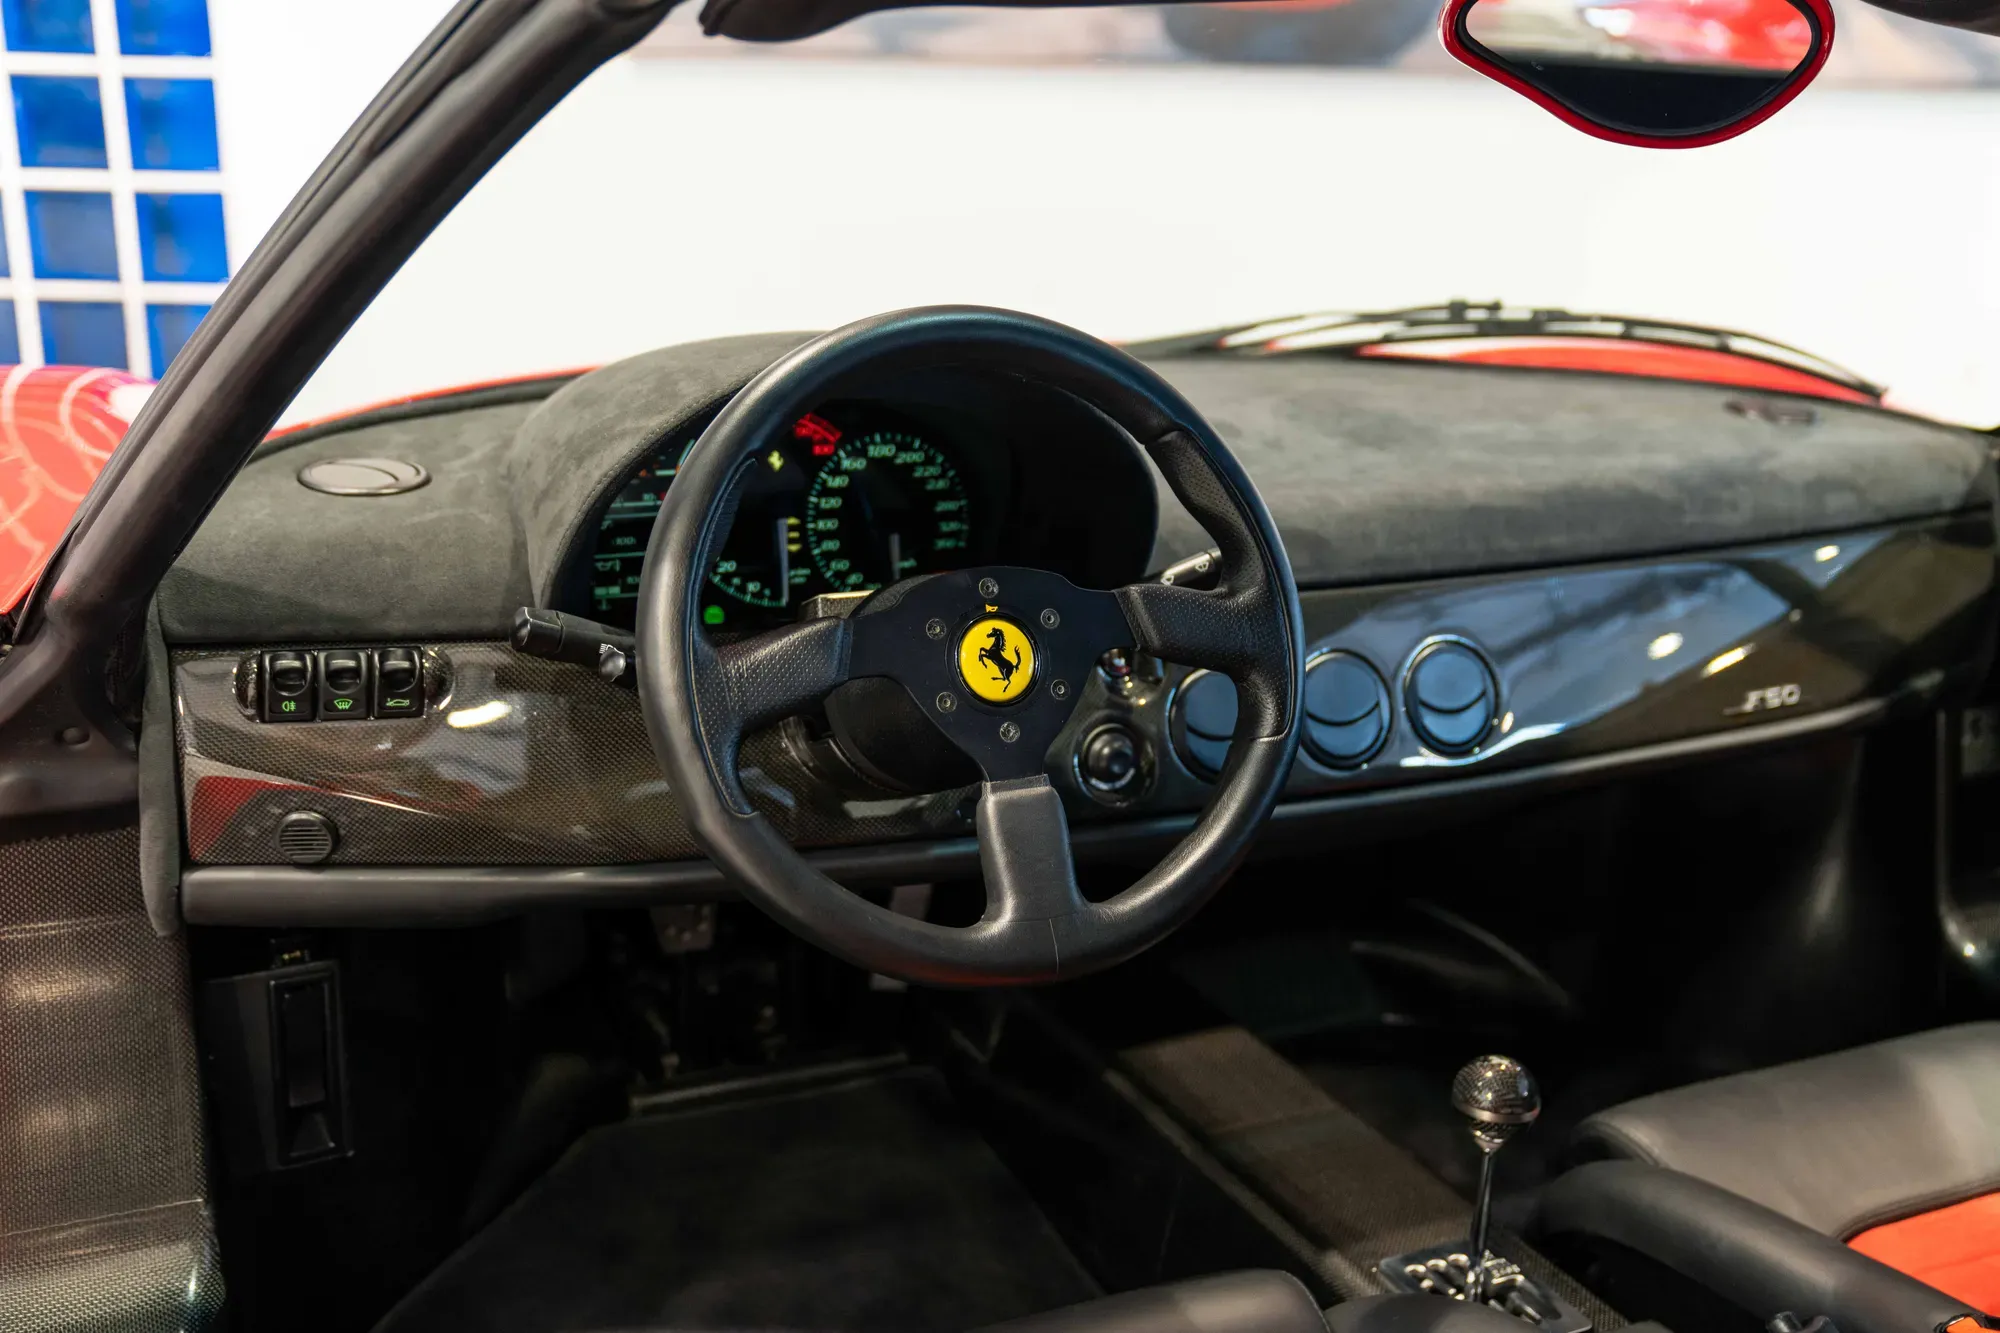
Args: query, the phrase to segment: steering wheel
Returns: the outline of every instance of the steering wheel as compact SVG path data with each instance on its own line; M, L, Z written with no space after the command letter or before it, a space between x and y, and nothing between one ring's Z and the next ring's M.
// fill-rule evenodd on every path
M821 336L770 365L735 396L684 457L651 533L637 613L637 680L652 744L698 842L752 902L801 937L862 968L911 981L945 985L1023 984L1073 977L1122 961L1161 939L1202 905L1239 862L1277 799L1298 748L1303 632L1293 572L1265 506L1236 460L1194 408L1153 371L1118 349L1072 329L1013 311L937 306L876 316ZM701 585L733 521L732 486L774 438L854 375L940 365L975 367L1056 387L1092 406L1141 445L1222 552L1220 584L1208 591L1148 583L1100 592L1034 568L987 567L909 578L871 594L850 616L815 619L722 645L709 640L701 618ZM987 907L977 924L954 928L898 915L844 889L805 860L745 798L736 763L747 730L808 709L845 681L880 676L902 683L933 724L979 766L985 778L975 817ZM1064 808L1043 767L1101 654L1120 645L1228 675L1238 685L1239 725L1215 791L1186 839L1136 884L1104 902L1087 902L1076 883Z

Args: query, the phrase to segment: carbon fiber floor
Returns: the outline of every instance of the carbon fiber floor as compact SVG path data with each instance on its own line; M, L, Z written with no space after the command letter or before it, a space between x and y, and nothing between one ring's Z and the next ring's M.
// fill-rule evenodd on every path
M908 1070L877 1079L760 1100L650 1116L591 1132L509 1210L449 1260L378 1325L377 1333L575 1333L603 1329L794 1329L948 1333L1088 1299L1099 1291L1012 1175L959 1113L940 1080L926 1071Z

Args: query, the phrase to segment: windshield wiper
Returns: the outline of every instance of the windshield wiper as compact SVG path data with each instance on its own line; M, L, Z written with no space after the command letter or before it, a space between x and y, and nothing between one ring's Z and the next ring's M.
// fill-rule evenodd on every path
M1370 346L1438 339L1534 337L1568 337L1667 344L1715 351L1800 371L1880 400L1886 390L1845 368L1796 347L1738 330L1631 316L1581 313L1555 308L1510 307L1500 302L1459 301L1376 312L1330 312L1294 316L1129 345L1128 350L1140 358L1217 353L1257 356L1310 352L1351 356Z

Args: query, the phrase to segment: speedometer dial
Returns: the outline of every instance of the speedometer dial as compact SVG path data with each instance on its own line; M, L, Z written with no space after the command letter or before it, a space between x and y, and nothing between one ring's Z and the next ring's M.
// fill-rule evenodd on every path
M806 545L818 570L836 592L879 588L911 575L953 568L964 560L970 541L970 514L965 488L951 462L934 446L910 432L880 429L844 440L813 479L805 504Z

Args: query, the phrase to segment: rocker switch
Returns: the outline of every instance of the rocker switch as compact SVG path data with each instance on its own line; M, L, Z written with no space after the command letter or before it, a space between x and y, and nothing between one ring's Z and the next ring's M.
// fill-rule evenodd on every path
M314 720L315 712L313 657L305 652L284 650L264 653L262 659L262 689L261 712L266 722L293 722Z
M319 652L320 680L319 716L321 720L345 720L366 718L368 714L368 655L359 649L329 649Z
M421 715L424 707L421 666L417 651L412 648L379 648L374 652L375 672L374 717L383 718Z

